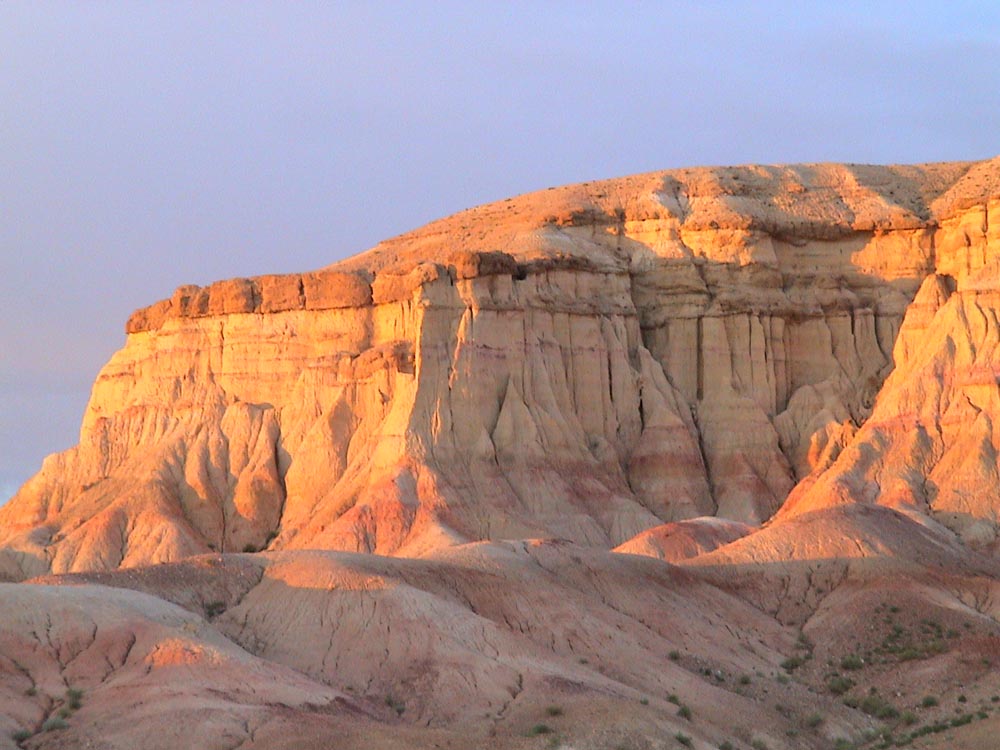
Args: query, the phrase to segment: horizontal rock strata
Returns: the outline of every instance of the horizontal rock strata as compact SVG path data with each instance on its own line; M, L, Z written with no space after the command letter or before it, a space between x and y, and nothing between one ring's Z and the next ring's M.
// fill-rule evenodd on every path
M205 552L307 547L411 555L469 540L554 536L609 549L666 522L711 515L755 525L773 516L798 481L819 488L818 471L844 462L848 445L857 445L896 354L897 370L886 388L951 367L927 352L923 337L944 348L959 334L936 334L944 307L970 337L965 378L985 386L993 370L984 342L992 340L990 275L997 249L1000 162L905 166L812 165L677 170L543 191L456 214L316 273L239 279L178 289L172 297L135 313L127 324L128 340L97 377L77 447L47 459L41 470L0 513L0 576L132 566ZM991 540L993 496L969 509L957 490L918 501L965 520L951 524L978 539ZM962 384L965 408L991 413L974 385ZM975 439L992 447L992 423L984 419ZM890 397L882 395L873 418L883 419Z

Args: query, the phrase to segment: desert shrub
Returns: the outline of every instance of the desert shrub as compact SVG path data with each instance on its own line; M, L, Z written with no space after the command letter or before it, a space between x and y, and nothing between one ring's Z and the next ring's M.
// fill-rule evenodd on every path
M921 704L922 707L927 708L935 707L939 705L939 701L936 697L931 695L927 695L922 699Z
M226 607L225 603L221 601L212 601L205 605L205 613L208 618L213 618L225 611Z
M12 740L17 743L23 742L33 736L33 734L30 730L24 729L14 731L11 735Z
M672 661L678 661L680 658L680 652L676 650L671 650L668 655L669 659Z
M858 708L868 715L881 719L892 719L899 717L899 711L884 698L876 694L870 694L860 701Z
M787 671L793 671L800 667L803 663L802 658L796 656L785 659L781 664L781 667Z
M814 729L818 727L823 723L824 719L822 715L818 713L812 713L806 718L805 722L807 727Z
M686 747L692 747L692 738L689 736L681 732L677 732L674 736L678 743Z
M692 712L690 708L685 705L681 705L678 710L677 713L678 716L686 720L691 720L692 716Z
M551 717L561 716L563 713L563 709L559 706L551 705L546 708L546 714Z
M645 706L649 704L649 699L645 697L644 697L640 699L640 704Z
M533 726L528 732L529 736L536 736L548 734L552 733L552 728L545 724L540 723Z
M863 668L864 664L864 660L859 656L855 654L851 654L842 658L840 665L841 668L847 670L858 670Z
M668 703L669 702L676 705L680 705L679 697L676 694L672 693L667 696Z
M402 715L405 711L405 702L401 700L398 700L390 694L385 697L385 704L394 710L397 715Z
M63 719L58 717L51 717L43 723L41 728L43 732L54 731L64 729L70 725Z
M751 677L746 674L740 676L738 681L740 685L749 685L751 682Z
M718 747L718 750L733 750L733 746L731 742L727 741L723 741Z
M917 722L917 716L913 712L909 711L904 711L900 718L903 724L910 726Z
M66 692L66 702L69 708L73 710L76 710L80 708L82 704L83 691L75 688L69 688Z

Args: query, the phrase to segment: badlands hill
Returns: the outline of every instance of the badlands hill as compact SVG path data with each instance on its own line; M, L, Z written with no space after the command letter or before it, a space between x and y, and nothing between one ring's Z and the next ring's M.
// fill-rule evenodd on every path
M334 735L342 747L752 747L973 746L1000 722L995 665L1000 658L997 421L1000 412L1000 158L985 162L886 167L829 164L677 170L546 190L458 213L319 271L186 287L129 318L126 343L98 375L76 448L51 457L0 513L0 577L6 602L0 645L0 742L27 747L326 747Z

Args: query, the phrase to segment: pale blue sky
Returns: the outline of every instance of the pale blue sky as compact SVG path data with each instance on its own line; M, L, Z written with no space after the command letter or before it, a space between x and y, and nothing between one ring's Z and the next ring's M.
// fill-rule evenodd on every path
M123 323L133 309L170 294L174 286L234 276L313 269L442 215L476 204L557 184L685 165L801 161L907 162L987 158L1000 152L1000 3L914 2L493 3L485 10L471 3L31 2L0 2L0 482L0 501L37 469L44 454L73 445L91 383L102 363L124 342Z

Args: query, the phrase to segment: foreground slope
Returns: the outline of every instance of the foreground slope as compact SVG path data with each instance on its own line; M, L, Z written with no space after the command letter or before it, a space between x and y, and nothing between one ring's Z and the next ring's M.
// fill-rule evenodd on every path
M677 170L543 191L457 214L317 273L226 281L205 288L181 287L173 297L132 315L126 343L98 376L76 448L52 457L0 513L0 575L13 580L50 571L105 569L174 560L211 551L318 548L411 556L474 540L553 536L608 549L665 522L710 515L756 525L773 515L798 480L833 462L866 418L887 373L907 305L931 273L959 281L988 263L996 251L998 164L989 162L897 167L814 165ZM984 511L965 524L985 540L993 518Z

